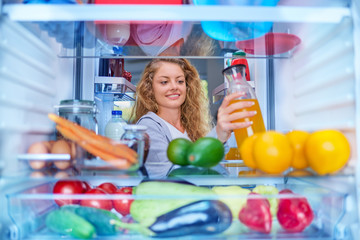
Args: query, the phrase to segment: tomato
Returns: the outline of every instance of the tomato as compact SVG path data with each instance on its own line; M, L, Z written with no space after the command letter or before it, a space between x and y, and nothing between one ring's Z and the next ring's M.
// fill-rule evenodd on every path
M132 203L135 200L131 199L121 199L119 195L119 198L113 200L113 205L116 211L120 213L121 215L125 216L129 214L130 214L130 207ZM132 193L133 189L130 187L122 187L116 191L115 194L128 195L132 195Z
M60 180L55 183L53 190L53 194L64 194L68 195L73 194L81 194L85 192L86 190L84 187L83 182L79 180ZM79 200L69 198L71 199L55 199L55 202L60 206L70 204L75 204L79 202Z
M83 183L83 188L85 189L84 193L85 192L91 189L91 187L88 182L85 181L81 182Z
M272 216L270 210L270 204L268 200L264 197L257 198L248 198L245 206L240 210L239 217L240 222L249 228L256 231L264 233L270 233L272 226ZM259 194L251 192L249 196L253 195L256 196L262 196Z
M106 192L110 194L116 193L114 192L118 189L117 188L114 184L109 182L106 182L101 184L96 188L98 188L102 189Z
M108 199L102 199L98 198L98 200L95 196L95 198L85 198L80 201L80 205L90 207L99 208L107 210L111 210L113 206L112 205L112 201ZM86 192L85 191L85 195L107 195L107 194L104 190L97 188L93 188Z
M294 194L290 189L285 189L281 191L280 190L279 194L287 194L292 195L298 197L284 198L280 198L278 208L277 217L280 224L286 231L291 232L302 232L306 227L310 225L314 217L314 214L310 205L305 197Z

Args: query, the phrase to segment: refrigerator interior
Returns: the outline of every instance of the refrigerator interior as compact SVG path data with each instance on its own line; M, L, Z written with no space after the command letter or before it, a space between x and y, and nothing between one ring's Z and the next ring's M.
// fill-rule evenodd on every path
M238 166L228 167L229 175L222 177L186 176L187 181L206 187L236 185L250 188L263 184L275 186L280 189L289 187L295 192L307 197L315 212L315 219L312 225L301 234L290 234L280 230L266 236L251 232L231 233L225 237L239 239L270 239L274 237L305 239L355 239L359 234L359 219L360 213L358 196L360 167L358 163L360 109L359 105L360 75L360 54L359 3L355 1L307 1L279 0L274 7L220 5L216 6L202 6L200 1L194 1L188 6L142 6L81 4L28 4L10 1L2 1L0 20L0 207L0 239L52 239L56 236L43 226L47 212L58 208L50 191L57 180L66 177L87 180L93 187L110 180L120 186L136 186L142 181L141 175L63 171L32 171L27 162L18 159L18 154L24 154L32 143L56 139L54 125L47 117L48 113L55 113L60 101L66 99L78 99L95 101L100 135L110 116L110 110L115 106L124 111L132 106L135 89L145 65L161 48L141 48L131 44L123 46L114 44L104 28L110 26L109 21L121 21L121 27L128 26L128 21L140 21L140 25L150 21L156 21L162 16L176 25L182 23L188 31L186 40L178 55L168 57L186 57L196 66L202 79L206 80L211 112L214 117L225 92L222 70L234 51L245 50L251 76L250 83L254 86L265 122L266 128L284 132L296 129L308 131L330 128L342 131L351 143L351 157L345 168L334 176L246 176L238 173L244 168ZM242 34L231 32L237 39L233 41L216 40L214 33L205 30L215 30L215 23L224 21L234 23L252 23L244 28ZM124 59L124 68L132 74L131 83L120 77L109 77L102 74L99 66L110 59ZM256 46L241 48L248 38L252 39L257 34L253 30L257 25L272 33L280 33L277 39L261 39ZM210 236L200 235L192 238L206 239ZM157 197L162 201L172 196ZM128 238L141 238L137 233ZM224 234L213 238L224 239ZM272 45L266 43L271 40L276 42ZM210 195L202 199L211 199ZM285 37L293 36L280 42Z

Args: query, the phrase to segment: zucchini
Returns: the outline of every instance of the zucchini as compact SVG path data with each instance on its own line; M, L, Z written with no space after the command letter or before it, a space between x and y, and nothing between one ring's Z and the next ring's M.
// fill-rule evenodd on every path
M114 235L118 233L118 227L114 225L113 221L120 221L116 214L112 213L112 212L101 209L90 207L75 205L65 205L60 208L64 210L70 211L82 217L92 224L95 227L97 235L101 236L105 236Z
M130 209L130 213L133 219L145 227L148 227L155 222L157 217L175 209L188 204L210 196L215 196L215 192L208 188L173 182L167 182L154 180L140 183L136 188L135 196L142 196L146 197L148 195L154 196L154 198L135 199L132 203ZM161 196L169 196L173 197L169 199L165 198L162 199Z
M54 232L61 234L68 235L76 238L85 239L89 239L95 236L95 227L89 222L80 216L70 211L62 210L56 210L49 213L46 218L46 224L47 228Z

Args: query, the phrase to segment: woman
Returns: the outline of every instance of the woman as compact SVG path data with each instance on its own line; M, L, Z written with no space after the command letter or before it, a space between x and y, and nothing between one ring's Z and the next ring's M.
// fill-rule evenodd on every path
M250 126L253 122L245 122L231 123L237 119L254 116L256 112L248 111L233 113L234 110L251 106L253 102L241 102L230 105L230 101L242 95L237 93L226 96L218 110L217 125L211 131L212 125L207 98L203 91L199 75L195 67L191 65L188 60L171 58L167 59L157 59L152 60L145 68L141 79L137 86L135 108L133 113L137 124L148 126L147 132L150 137L150 150L145 165L150 177L155 178L160 178L165 177L173 165L168 159L166 153L169 142L174 139L180 137L189 139L195 142L199 137L209 136L218 138L221 142L225 143L231 135L232 130Z

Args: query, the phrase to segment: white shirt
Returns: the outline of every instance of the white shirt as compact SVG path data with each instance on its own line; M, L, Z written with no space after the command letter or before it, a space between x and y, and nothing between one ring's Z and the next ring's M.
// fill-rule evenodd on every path
M183 133L176 128L168 122L165 120L161 118L161 119L166 125L169 129L170 133L172 137L172 139L181 138L185 138L191 141L186 131L186 129L184 133Z

